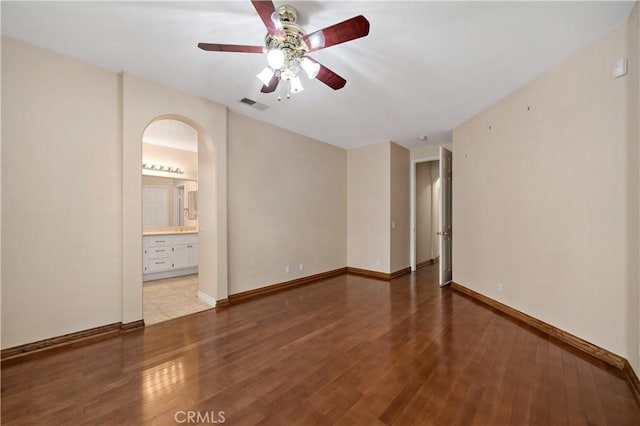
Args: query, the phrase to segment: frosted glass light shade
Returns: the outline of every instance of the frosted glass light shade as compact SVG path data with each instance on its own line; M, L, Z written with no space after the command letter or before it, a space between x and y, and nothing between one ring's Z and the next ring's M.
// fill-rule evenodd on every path
M318 74L320 69L320 64L311 60L307 58L305 58L301 61L300 65L304 70L307 74L310 79L311 79L315 78Z
M257 75L258 79L266 86L268 86L274 74L274 72L271 68L267 67L265 69L258 74Z
M270 49L267 54L267 62L270 67L275 70L282 68L284 64L285 57L284 52L278 49Z
M296 77L291 78L290 83L290 89L292 93L297 93L303 91L304 89L301 83L300 78L296 76Z

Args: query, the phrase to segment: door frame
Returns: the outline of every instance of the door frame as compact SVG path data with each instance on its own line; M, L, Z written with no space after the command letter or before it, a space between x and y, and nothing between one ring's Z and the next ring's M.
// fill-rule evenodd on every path
M416 164L419 163L441 160L439 156L430 156L432 157L427 157L411 160L410 169L410 266L412 272L416 270Z
M184 209L186 190L186 186L184 182L182 182L173 186L173 222L174 226L185 226L184 223L185 215ZM182 192L182 196L180 200L180 192Z

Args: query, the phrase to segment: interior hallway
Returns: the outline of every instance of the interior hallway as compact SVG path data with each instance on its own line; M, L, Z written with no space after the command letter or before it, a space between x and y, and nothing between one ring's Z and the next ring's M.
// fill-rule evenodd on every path
M2 363L2 424L175 424L178 411L223 412L227 424L434 424L491 425L562 424L640 425L640 409L619 371L584 355L453 291L437 287L437 264L388 282L349 275L343 275L216 311L212 310L93 343L86 343Z

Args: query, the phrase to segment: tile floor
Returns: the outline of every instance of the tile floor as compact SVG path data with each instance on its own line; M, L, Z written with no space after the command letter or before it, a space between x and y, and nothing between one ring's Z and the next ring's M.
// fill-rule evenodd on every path
M143 312L145 325L149 325L197 312L209 309L212 307L197 299L198 274L145 282L143 285Z

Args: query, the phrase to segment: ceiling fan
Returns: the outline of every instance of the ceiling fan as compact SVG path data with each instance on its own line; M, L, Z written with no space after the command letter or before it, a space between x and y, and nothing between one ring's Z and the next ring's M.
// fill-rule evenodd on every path
M265 37L265 46L232 45L228 44L204 43L198 43L199 48L208 51L258 53L266 53L268 66L256 76L263 82L262 93L270 93L275 91L281 80L287 82L287 98L292 94L303 90L299 75L302 68L311 80L315 78L335 90L341 89L346 83L345 79L310 57L308 53L366 36L369 32L369 22L361 15L308 34L296 23L297 17L297 12L292 6L282 5L276 9L272 1L268 0L252 0L251 2L265 25L268 31Z

